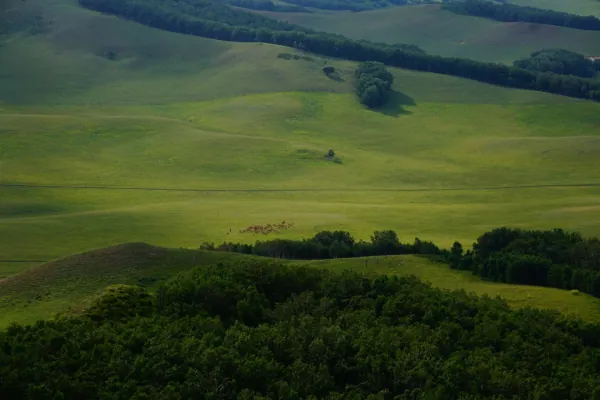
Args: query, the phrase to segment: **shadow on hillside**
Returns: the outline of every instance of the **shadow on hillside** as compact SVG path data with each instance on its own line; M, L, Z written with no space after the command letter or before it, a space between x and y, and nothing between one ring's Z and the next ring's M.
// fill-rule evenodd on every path
M339 75L341 74L335 73L332 73L325 75L330 79L337 82L345 82L345 80Z
M415 100L409 96L403 93L395 91L391 91L389 102L382 108L374 111L390 116L397 117L401 115L409 115L413 113L405 109L404 106L415 106L416 104Z

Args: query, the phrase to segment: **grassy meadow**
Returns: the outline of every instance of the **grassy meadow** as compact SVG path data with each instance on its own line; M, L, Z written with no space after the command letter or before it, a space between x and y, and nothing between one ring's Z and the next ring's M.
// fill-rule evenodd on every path
M532 52L546 48L562 48L588 55L600 55L600 31L586 31L548 25L525 23L504 23L483 18L460 15L444 10L438 5L415 5L355 13L349 12L315 13L263 13L269 16L322 31L337 33L356 39L363 39L378 42L416 44L428 53L486 61L509 63L517 59L526 57ZM600 1L590 0L596 7L600 11ZM571 1L562 3L566 9L571 6Z
M407 89L399 98L411 97L413 105L399 104L382 113L362 109L351 94L313 93L277 93L241 96L204 102L112 109L98 108L93 116L75 107L63 107L60 113L42 115L50 110L38 108L35 115L21 113L29 108L17 108L1 115L2 183L9 184L72 186L99 186L95 188L0 187L2 208L0 253L8 260L49 260L87 249L129 241L143 241L166 246L197 246L203 241L239 240L252 242L258 238L237 232L249 225L291 221L296 225L284 235L301 238L323 229L346 229L363 238L380 227L394 229L406 240L419 236L448 246L455 238L468 244L487 229L504 225L544 228L561 227L598 235L600 187L561 186L567 184L598 184L596 172L600 166L599 105L537 94L548 103L490 104L435 102ZM322 157L332 147L342 162L334 164ZM494 189L503 186L556 185L560 186ZM402 88L402 72L397 73L397 87ZM124 189L101 189L107 185ZM132 190L136 188L177 190Z
M0 36L0 291L20 281L23 285L4 293L23 293L23 297L4 297L0 310L5 324L14 318L29 321L63 310L111 283L130 283L145 277L163 277L208 259L182 258L177 265L166 261L148 276L122 270L120 258L96 272L81 267L62 283L42 280L25 289L38 274L42 262L101 247L130 242L146 242L161 246L197 248L203 241L253 241L264 238L238 232L249 225L289 221L295 226L279 236L294 238L306 237L320 230L343 229L365 239L376 229L394 229L405 242L417 236L448 247L456 239L468 245L485 230L504 225L529 228L564 228L600 236L600 104L541 93L497 87L454 77L394 69L395 94L383 111L369 111L360 106L353 93L353 63L308 55L311 59L285 60L278 55L294 51L273 45L229 43L163 32L79 8L73 0L29 0L24 4L12 0L2 5L12 24ZM480 282L445 269L456 279L453 287L506 296L511 302L552 307L591 315L596 300L559 291L545 292ZM430 280L442 286L452 280L432 266ZM339 79L330 79L321 72L325 63L338 69ZM425 261L410 257L405 263L415 275ZM322 156L333 148L341 163L330 162ZM45 25L32 30L31 21L41 14ZM330 268L361 268L341 261ZM576 37L573 42L595 45L600 42ZM47 289L50 294L38 305L36 297Z

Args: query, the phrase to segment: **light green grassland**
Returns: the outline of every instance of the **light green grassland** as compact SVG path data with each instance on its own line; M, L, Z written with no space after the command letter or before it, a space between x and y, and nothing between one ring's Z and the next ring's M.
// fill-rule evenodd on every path
M547 25L524 23L505 23L477 17L460 15L441 9L439 5L415 5L355 13L349 12L323 13L263 13L269 16L312 28L317 30L341 34L356 39L364 39L378 42L415 44L431 54L467 58L478 60L508 63L520 58L526 57L532 52L545 48L563 48L589 55L600 55L600 31L586 31ZM570 2L565 2L567 8Z
M54 105L71 104L96 106L107 105L163 104L172 102L195 101L252 93L287 91L344 91L348 85L331 80L321 73L322 60L296 62L290 69L290 61L277 58L278 53L294 51L283 47L218 41L158 30L117 18L83 9L73 0L8 0L9 12L0 13L0 25L14 26L0 38L0 104ZM42 16L44 29L42 33L31 34L36 16ZM116 58L112 61L105 56L107 52L115 52ZM1 19L8 16L13 23L9 24Z
M374 229L395 228L405 241L418 236L448 246L455 238L468 244L487 229L503 225L543 228L561 227L598 235L600 187L579 187L479 190L488 187L524 185L548 185L598 183L600 140L598 104L583 102L511 105L421 102L418 93L406 92L416 103L387 110L388 114L361 109L351 94L279 93L246 96L205 102L151 107L120 108L123 118L115 118L115 110L98 108L109 116L78 114L77 107L67 107L51 116L0 114L4 132L0 137L2 153L2 179L3 183L237 190L274 190L270 192L176 192L86 189L0 188L2 207L0 252L8 259L50 259L91 248L133 240L172 246L197 246L201 241L256 240L236 232L248 225L292 220L296 225L286 237L304 237L322 229L346 229L365 239ZM331 163L322 157L333 147L343 164Z

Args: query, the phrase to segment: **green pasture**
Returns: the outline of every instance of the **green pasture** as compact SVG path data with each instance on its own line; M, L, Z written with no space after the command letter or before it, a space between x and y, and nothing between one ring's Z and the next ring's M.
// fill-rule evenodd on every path
M0 107L13 104L54 106L67 104L88 105L93 109L105 105L167 104L175 102L204 100L253 93L288 91L348 91L351 83L334 81L321 73L325 61L317 56L308 60L287 60L277 57L281 53L294 53L292 49L255 43L231 43L163 31L82 8L73 0L8 0L6 4L0 5L0 26L7 26L6 33L0 37ZM40 31L36 31L36 16L42 19Z
M597 236L600 225L598 209L600 186L569 186L598 184L600 141L599 104L571 101L559 102L564 98L543 95L549 103L501 104L441 103L422 100L433 94L409 90L397 95L404 101L381 113L360 108L352 94L304 93L276 93L244 96L196 103L97 109L92 116L86 107L54 107L50 116L48 108L35 108L36 114L28 114L29 107L14 108L0 115L3 132L0 136L2 183L60 187L0 187L0 253L8 260L48 260L97 247L131 241L144 241L160 245L194 247L205 241L239 240L252 242L258 238L238 233L248 225L291 221L296 226L282 235L301 238L323 229L345 229L364 239L375 229L395 229L405 241L418 236L447 246L457 239L468 244L487 229L505 225L538 228L562 227ZM333 147L342 164L333 163L322 156ZM399 73L396 87L403 88ZM68 186L96 186L87 189Z
M524 23L505 23L477 17L460 15L441 9L439 5L415 5L355 13L349 12L315 13L263 13L269 16L312 28L317 30L341 34L356 39L362 39L387 43L401 43L416 44L429 53L485 61L508 63L520 58L526 57L532 52L546 48L563 48L592 56L600 54L600 31L586 31L547 25ZM596 8L600 14L600 1L590 0ZM570 8L572 1L562 1L563 8ZM522 0L520 4L525 2L538 3L543 0Z

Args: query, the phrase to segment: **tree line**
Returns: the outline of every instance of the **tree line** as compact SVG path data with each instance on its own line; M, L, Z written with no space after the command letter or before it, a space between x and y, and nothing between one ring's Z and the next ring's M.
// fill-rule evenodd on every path
M279 3L275 4L270 0L224 0L224 2L233 6L254 10L266 11L279 12L295 12L312 13L312 10L308 9L308 8L296 5L284 3Z
M313 31L246 12L229 8L225 5L216 5L208 0L191 1L187 0L79 0L80 5L94 10L116 15L156 28L215 39L242 42L261 42L282 45L326 56L362 62L367 61L377 61L386 65L415 70L456 76L507 87L543 91L573 97L600 101L600 81L576 77L530 71L501 64L479 62L467 59L451 58L429 55L415 50L412 46L384 44L352 40L342 36Z
M233 399L430 400L597 399L600 395L600 363L600 326L566 318L552 311L531 309L511 310L502 300L436 289L412 277L380 277L372 280L353 273L337 274L308 267L290 266L267 260L256 259L198 267L171 279L152 294L139 287L125 286L113 287L81 314L24 326L14 324L0 334L0 394L10 400L104 399L123 400Z
M600 240L596 238L585 238L578 233L567 232L559 229L545 231L502 228L498 228L484 234L478 238L472 249L464 253L461 243L456 243L446 257L452 268L468 270L485 279L502 282L552 287L571 290L578 290L600 298Z
M374 231L369 241L358 241L347 231L322 231L316 234L312 238L299 240L286 239L260 240L252 244L226 242L216 246L211 243L205 243L200 247L205 250L211 250L227 252L233 252L275 258L297 259L302 260L338 258L346 258L385 255L412 254L421 254L438 255L443 253L434 243L427 241L423 241L417 238L413 243L401 243L396 233L391 230Z
M387 70L383 64L375 62L366 62L360 64L355 71L355 90L358 98L361 103L370 108L377 108L382 106L388 102L392 91L393 75Z
M418 4L435 3L431 0L287 0L286 3L288 3L304 7L308 7L316 9L327 10L350 11L358 12L383 8L394 6L400 6L414 4Z
M357 240L347 231L323 231L316 234L311 238L302 240L280 239L261 241L251 244L226 242L216 246L209 243L202 244L203 249L256 255L265 257L307 260L315 259L345 258L388 255L411 254L432 256L447 263L453 269L468 270L484 279L508 283L551 287L570 290L577 290L600 298L600 240L596 238L584 238L581 234L568 232L560 229L546 231L499 228L481 235L471 249L465 250L460 242L455 242L451 249L442 249L430 241L417 238L411 243L400 243L397 233L391 230L375 231L369 241Z
M597 75L600 70L600 62L595 62L589 59L582 54L562 49L545 49L532 53L530 57L514 61L514 65L519 68L535 71L557 73L555 74L572 75L587 78L591 78Z
M458 14L482 17L504 22L525 22L552 25L584 30L600 30L600 19L593 16L583 16L550 10L531 7L527 7L505 2L501 4L483 0L467 0L463 1L458 1L448 2L442 5L443 8L450 11Z

